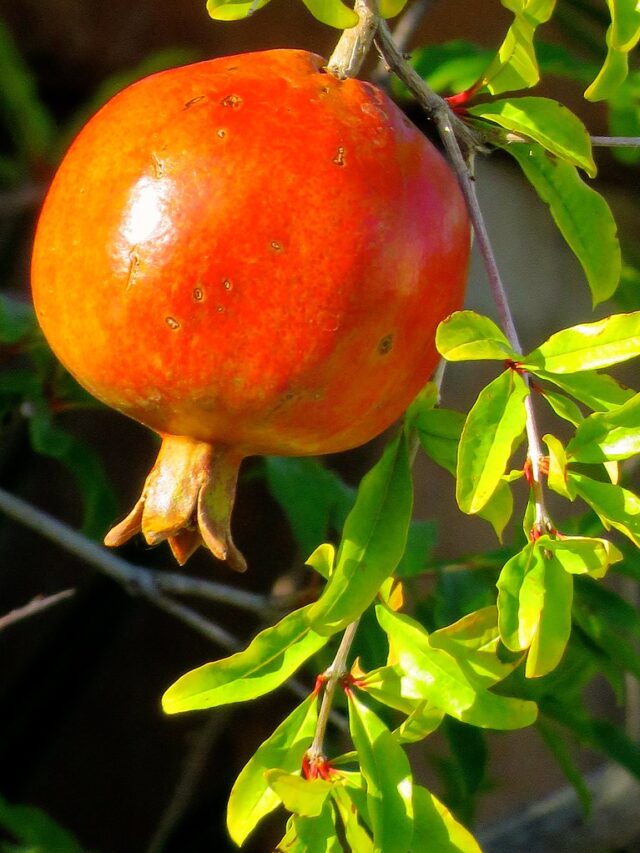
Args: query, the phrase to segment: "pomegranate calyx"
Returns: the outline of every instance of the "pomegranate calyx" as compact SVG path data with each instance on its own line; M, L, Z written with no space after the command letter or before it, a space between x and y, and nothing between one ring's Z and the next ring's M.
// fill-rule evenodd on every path
M156 461L146 480L141 497L127 517L108 532L103 542L110 547L121 545L141 531L148 545L155 545L167 539L177 561L182 566L201 544L207 548L219 559L227 562L232 569L242 572L246 569L246 562L234 544L229 529L241 456L227 446L215 446L184 436L165 435Z

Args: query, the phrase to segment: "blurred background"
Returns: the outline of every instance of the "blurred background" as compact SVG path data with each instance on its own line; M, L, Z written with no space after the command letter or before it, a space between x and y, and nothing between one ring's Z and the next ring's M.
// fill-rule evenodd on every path
M46 611L8 627L0 633L0 794L10 802L36 805L75 834L84 848L101 853L233 850L224 828L224 810L230 787L243 765L296 701L286 689L246 705L170 718L161 714L160 695L181 673L228 652L37 534L0 513L0 616L39 595L74 588L73 596ZM0 0L0 292L9 298L15 321L29 330L29 254L38 209L57 162L80 125L111 93L152 70L224 54L276 47L298 47L328 56L339 34L315 21L299 0L275 0L250 20L222 25L207 17L204 0L112 0L108 4L75 0ZM156 441L144 428L88 401L36 346L38 387L33 390L33 365L18 344L5 338L0 346L0 486L97 539L133 504L156 453ZM514 165L496 153L478 164L478 190L525 349L532 348L553 330L592 317L589 293L580 270L549 217ZM444 732L417 746L412 757L418 774L465 819L486 830L567 782L536 729L478 739L474 733ZM285 484L323 488L317 469L291 469L299 480L287 480L278 464L250 460L243 471L234 519L235 537L251 568L240 578L201 552L190 561L187 572L269 596L310 595L304 548L313 531L290 527ZM424 522L424 564L434 560L439 569L415 582L411 592L433 606L434 591L444 592L440 607L452 618L490 598L493 580L464 569L445 575L442 566L465 565L464 556L499 548L492 530L479 519L462 518L456 509L452 479L422 456L416 463L416 517ZM406 48L463 38L495 50L512 18L497 0L432 0ZM629 256L633 256L640 210L639 167L622 164L602 148L597 154L600 188L614 209ZM556 24L544 28L544 38L598 62L605 23L604 4L560 0ZM492 369L462 364L447 371L443 404L466 412ZM556 97L580 114L593 134L608 133L606 108L585 103L579 86L553 76L538 93ZM378 455L382 441L324 461L327 469L340 475L347 495ZM199 609L245 644L263 622L258 614L200 601ZM601 718L634 728L638 721L626 715L608 681L598 676L588 685L588 703ZM137 540L120 552L134 564L173 570L168 548L147 549ZM481 264L473 260L467 306L494 315ZM282 834L282 815L275 816L245 846L249 851L271 851ZM45 383L59 383L70 403L53 411L38 409ZM569 745L576 762L586 772L602 764L600 754ZM640 307L632 279L622 294L622 308ZM310 689L325 660L299 678ZM599 306L597 317L621 308L619 304ZM507 542L516 534L517 520L507 530ZM409 103L410 117L425 124Z

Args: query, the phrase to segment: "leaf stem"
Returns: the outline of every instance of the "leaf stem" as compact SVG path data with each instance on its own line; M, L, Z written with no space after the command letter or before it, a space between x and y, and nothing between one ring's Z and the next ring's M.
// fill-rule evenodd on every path
M434 93L408 63L395 44L386 22L380 21L378 29L379 47L389 67L410 90L428 115L435 123L450 161L456 173L465 199L480 253L484 264L501 326L515 351L521 353L522 349L507 296L477 196L474 177L470 165L476 152L482 147L476 135L456 117L444 100ZM525 399L526 427L532 475L532 487L536 508L535 524L543 531L549 528L551 523L545 504L540 471L540 459L543 454L532 401L530 395Z
M359 624L359 619L347 626L333 661L324 674L326 678L321 706L319 712L313 741L307 752L307 756L311 765L324 761L324 742L327 725L331 714L336 689L348 672L347 661Z
M591 136L591 142L593 146L604 147L639 148L640 146L640 137Z

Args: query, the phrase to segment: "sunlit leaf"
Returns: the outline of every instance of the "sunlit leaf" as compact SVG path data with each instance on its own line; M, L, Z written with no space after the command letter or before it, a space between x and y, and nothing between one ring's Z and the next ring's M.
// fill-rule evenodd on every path
M560 662L564 654L571 632L571 619L573 595L573 579L554 554L550 559L547 555L542 562L543 578L535 578L532 571L524 580L521 598L521 608L526 608L529 591L527 581L531 579L535 588L533 594L536 604L539 592L539 580L543 582L543 598L536 630L533 636L527 657L525 673L527 678L540 677L552 671Z
M609 411L615 409L634 396L634 391L623 386L612 377L592 371L564 374L547 372L536 368L535 373L541 378L554 384L590 408L596 411ZM576 418L575 423L579 423L583 418L577 419L575 410L570 410L572 416L566 419Z
M619 408L605 413L594 413L579 425L574 437L567 446L567 454L577 462L595 463L611 460L621 460L640 453L640 394L637 394Z
M413 802L415 818L413 841L409 853L468 853L482 853L481 849L471 834L455 819L451 813L435 796L422 786L414 786L413 793Z
M454 312L438 326L436 337L436 346L441 355L449 361L457 361L491 359L501 360L510 359L516 360L520 357L512 348L506 336L490 318L465 309L465 311Z
M284 840L279 844L277 849L289 853L343 853L343 848L337 837L335 822L335 813L328 801L324 806L320 814L314 817L309 817L298 815L293 816L291 823L291 829L286 838L292 840Z
M246 649L231 656L202 666L183 675L166 691L162 699L163 710L169 714L212 707L252 699L270 692L289 678L306 660L326 643L328 638L318 634L310 627L308 619L310 605L289 614L273 627L269 627L258 634Z
M308 817L314 817L320 814L332 788L332 783L320 778L308 780L280 769L269 769L264 773L268 784L288 811Z
M504 477L498 484L495 490L491 496L481 509L476 514L491 524L499 541L503 541L502 537L504 530L512 515L514 505L512 492ZM521 472L517 472L517 476L521 477Z
M387 853L407 853L413 833L412 778L409 762L404 752L382 721L351 692L348 697L349 703L349 718L351 735L359 757L362 775L366 781L369 813L372 824L375 849Z
M640 38L640 8L635 0L607 0L611 18L611 23L606 33L607 54L603 65L597 77L584 93L587 100L596 101L611 97L626 78L628 71L628 54L635 46Z
M240 773L232 789L227 806L227 826L232 839L240 846L262 818L278 806L281 801L269 785L265 776L265 772L276 767L286 772L292 772L300 768L304 753L311 743L317 719L317 696L311 695L288 716L259 748Z
M529 392L527 384L519 374L508 369L482 390L470 412L465 423L458 450L456 495L461 511L468 513L477 513L488 501L498 486L513 452L523 437L526 419L524 400Z
M620 531L640 548L640 498L632 492L620 486L595 480L577 472L570 472L569 476L578 494L591 506L607 529L614 528Z
M379 0L378 5L378 11L381 17L386 18L392 18L399 14L407 4L408 0Z
M521 607L521 598L524 579L530 572L535 571L538 578L542 572L542 556L539 550L535 548L534 543L529 543L519 552L509 559L502 569L497 584L499 592L498 599L499 627L502 640L506 647L514 652L522 651L528 648L537 627L542 601L538 606L532 607L532 596L530 591L527 609Z
M328 580L333 570L335 558L335 547L330 543L323 543L317 547L304 563L314 569L323 577Z
M509 99L503 99L468 107L469 114L494 123L517 135L522 135L541 145L545 150L567 162L585 170L591 177L595 176L597 170L593 159L589 134L581 121L571 111L555 100L538 97L516 97Z
M504 146L505 150L517 160L525 175L543 201L548 204L553 218L567 243L582 265L590 287L594 304L601 302L612 295L619 282L621 266L621 255L615 220L605 199L582 180L575 167L550 155L539 145L515 143Z
M554 334L540 346L522 359L524 366L533 370L540 369L548 373L561 374L592 370L622 362L640 355L640 311L624 314L617 314L595 322L582 324L564 329Z
M492 94L500 94L507 91L513 91L535 85L539 79L539 71L533 42L537 27L549 20L553 12L556 0L502 0L503 5L514 13L515 19L510 28L494 59L483 75L483 82Z
M350 850L360 853L374 853L373 841L358 819L358 813L349 794L341 784L333 784L332 797L337 809L344 828L344 835Z
M381 459L361 481L355 506L349 515L345 524L334 571L322 595L309 611L309 620L317 631L329 634L341 629L358 617L374 599L383 580L392 574L401 559L405 547L412 509L413 493L405 431L400 431L394 440L389 443Z
M549 404L555 413L560 417L576 426L584 420L584 416L578 406L568 397L544 387L541 392L543 397Z
M241 20L251 15L256 11L264 7L270 0L207 0L207 10L211 18L222 21L230 21Z
M402 695L410 699L424 699L459 720L483 727L501 729L513 729L529 725L536 717L536 708L533 703L500 696L484 689L482 681L467 666L463 668L453 656L444 650L431 647L427 633L421 625L406 615L396 614L380 606L375 609L378 620L388 635L392 659L397 661L397 670L400 674Z
M359 20L357 13L339 0L303 0L305 5L316 19L323 23L338 29L346 29L355 26Z
M567 459L565 450L562 444L555 436L549 434L542 437L546 444L549 452L548 456L549 462L549 466L547 478L549 487L556 492L569 500L573 500L575 496L570 490L567 481Z

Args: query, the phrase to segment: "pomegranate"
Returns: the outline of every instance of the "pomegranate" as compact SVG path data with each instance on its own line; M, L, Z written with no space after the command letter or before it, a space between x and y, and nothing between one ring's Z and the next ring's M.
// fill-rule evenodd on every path
M440 154L379 89L355 79L340 80L323 71L322 58L299 50L276 50L211 60L155 74L120 92L91 119L73 143L51 185L38 223L32 263L33 296L40 324L58 358L94 396L159 433L163 445L133 512L106 535L106 545L119 545L140 530L150 545L167 539L181 565L201 543L238 570L246 566L230 535L230 517L240 461L250 454L306 455L331 453L360 445L382 431L402 413L437 364L434 336L437 323L462 304L470 242L468 219L456 179Z

